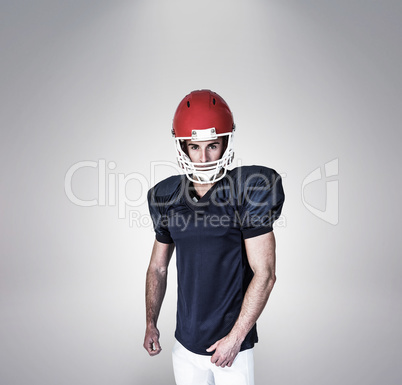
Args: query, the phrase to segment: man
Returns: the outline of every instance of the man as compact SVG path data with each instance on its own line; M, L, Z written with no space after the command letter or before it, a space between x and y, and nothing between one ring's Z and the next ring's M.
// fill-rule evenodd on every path
M173 363L176 385L199 385L204 384L227 385L254 385L253 346L258 341L256 322L265 306L275 281L275 240L272 229L273 223L280 215L284 199L281 178L274 170L260 166L239 167L232 170L227 169L233 158L233 116L226 102L217 94L208 90L192 91L181 101L174 115L172 132L175 138L178 162L187 175L172 176L157 184L148 193L149 208L153 220L156 236L146 279L146 328L144 347L152 357L161 351L157 321L166 288L168 266L175 246L178 277L178 292L176 342L173 351Z

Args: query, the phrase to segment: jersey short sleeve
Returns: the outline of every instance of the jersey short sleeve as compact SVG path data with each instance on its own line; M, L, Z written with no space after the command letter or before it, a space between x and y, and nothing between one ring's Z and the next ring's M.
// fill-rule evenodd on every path
M243 178L243 187L241 195L241 205L239 209L240 228L245 239L257 236L272 231L275 220L279 218L285 198L282 184L282 180L279 174L274 170L269 168L263 167L250 166L247 170L246 174Z
M168 219L167 210L169 206L169 201L171 201L175 191L174 191L177 184L177 177L171 177L161 183L156 185L148 191L148 204L149 210L152 220L156 238L159 242L169 244L174 242L171 236L168 226Z

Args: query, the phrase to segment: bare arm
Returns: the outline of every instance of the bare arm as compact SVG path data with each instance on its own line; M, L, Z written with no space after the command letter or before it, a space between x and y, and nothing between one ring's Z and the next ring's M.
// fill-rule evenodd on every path
M161 347L159 341L159 331L157 328L157 322L164 297L166 292L168 267L174 248L174 244L167 244L161 243L155 240L146 277L146 329L144 341L144 347L148 352L152 356L159 354L161 350Z
M273 231L265 234L244 240L248 259L250 266L254 273L253 277L245 294L239 316L231 331L228 335L211 346L206 350L210 352L215 351L210 361L220 367L231 366L240 349L242 343L262 312L268 300L276 279L275 272L275 239Z

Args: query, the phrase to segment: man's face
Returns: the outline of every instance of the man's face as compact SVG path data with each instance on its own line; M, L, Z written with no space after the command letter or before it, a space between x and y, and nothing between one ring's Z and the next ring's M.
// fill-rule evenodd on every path
M220 159L223 153L223 141L222 137L218 137L217 139L209 141L196 141L186 140L187 153L193 163L203 163L216 161Z

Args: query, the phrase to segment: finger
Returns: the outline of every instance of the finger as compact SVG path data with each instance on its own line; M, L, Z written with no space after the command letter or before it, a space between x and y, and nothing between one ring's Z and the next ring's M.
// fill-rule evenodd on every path
M149 340L145 339L144 342L143 347L148 351L146 352L150 352L151 349L152 351L152 340Z
M154 340L153 347L155 351L160 351L162 350L159 342L159 339L155 339L157 340Z
M215 360L215 365L217 366L221 366L223 364L224 360L224 359L220 357L216 357L218 358Z
M156 355L160 353L162 349L159 342L159 339L155 338L151 344L151 347L152 355Z
M211 352L215 350L216 350L217 343L215 343L212 345L207 349L206 350L207 352Z
M219 357L216 353L212 355L211 358L211 363L216 364L219 359Z
M218 367L225 367L221 365L223 365L223 361L221 360L219 360L214 364Z
M149 354L152 355L153 351L153 345L152 340L150 340L145 347Z
M162 349L161 348L156 350L151 347L148 351L149 355L154 356L160 353Z
M160 353L160 349L159 351L154 350L150 350L152 351L149 351L149 355L152 356L158 355Z

